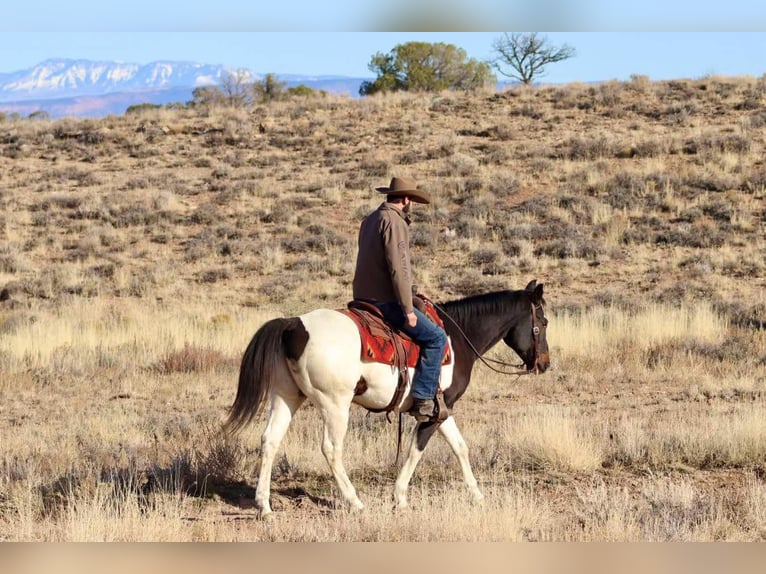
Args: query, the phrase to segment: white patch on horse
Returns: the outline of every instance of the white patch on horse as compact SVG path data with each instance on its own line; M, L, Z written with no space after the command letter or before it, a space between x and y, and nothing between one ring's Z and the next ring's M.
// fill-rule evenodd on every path
M300 388L309 397L313 389L321 388L328 392L333 388L335 393L345 394L349 391L353 397L352 402L367 409L383 409L390 403L398 384L398 370L393 366L375 362L361 361L361 343L357 326L348 316L333 310L319 309L299 317L310 334L309 342L299 363L304 368L311 364L310 382L306 389ZM439 386L444 392L451 385L454 360L447 365L442 365ZM400 407L405 411L411 402L409 395L414 369L409 368L409 384L405 390ZM365 392L357 397L353 395L360 378L364 379L366 386ZM326 345L327 339L334 339L334 345ZM450 342L450 355L454 357Z

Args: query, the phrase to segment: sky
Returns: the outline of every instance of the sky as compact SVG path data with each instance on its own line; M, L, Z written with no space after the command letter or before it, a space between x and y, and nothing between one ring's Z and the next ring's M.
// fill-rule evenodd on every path
M502 36L502 32L175 32L78 32L13 32L0 34L0 74L29 68L49 58L64 58L126 62L144 64L160 60L185 61L222 65L233 70L244 68L259 73L322 75L337 75L355 77L375 77L368 67L371 57L378 52L389 53L395 45L411 41L444 42L463 48L471 59L486 60L494 56L492 42ZM654 80L692 78L714 75L736 76L747 75L759 77L766 74L766 32L620 32L543 32L549 42L555 46L569 45L575 49L575 56L565 61L548 66L543 80L550 83L626 80L633 74L645 75Z
M160 60L186 61L222 65L233 70L244 68L259 73L375 77L367 67L373 54L390 52L394 46L410 41L445 42L463 48L471 59L486 60L493 56L492 42L504 33L500 30L539 31L555 46L566 44L576 49L574 58L548 66L543 81L553 82L624 80L636 73L654 79L697 78L708 75L764 75L766 67L766 3L753 0L648 0L621 2L614 0L391 0L385 2L300 0L261 1L219 0L196 8L178 0L132 0L128 3L84 0L38 0L5 3L0 20L0 74L21 70L51 58L69 58L145 64Z
M0 32L21 31L161 31L165 32L330 31L494 31L498 30L599 31L766 31L766 5L758 0L546 0L386 0L382 2L359 0L219 0L204 3L185 0L131 0L127 2L80 0L12 0L5 3L0 14Z

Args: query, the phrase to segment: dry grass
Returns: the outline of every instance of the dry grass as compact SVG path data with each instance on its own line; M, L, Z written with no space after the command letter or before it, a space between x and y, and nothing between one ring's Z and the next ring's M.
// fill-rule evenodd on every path
M250 109L158 110L101 120L7 121L0 123L0 495L0 540L95 540L514 541L763 540L765 508L766 260L763 78L708 78L663 82L636 77L627 82L537 88L485 94L400 94L356 100L334 97L285 101ZM553 368L541 377L507 381L480 366L456 411L486 503L470 507L457 463L444 441L432 440L412 482L408 514L391 511L395 429L382 418L353 409L345 455L346 466L368 509L358 514L344 509L320 451L319 413L309 405L297 413L275 465L272 503L278 515L274 524L258 522L253 504L261 420L235 440L218 432L234 395L240 354L259 325L274 316L298 314L315 307L342 307L350 296L358 220L381 201L371 190L396 174L413 175L433 195L433 204L415 209L412 229L418 285L437 300L524 285L533 277L546 284ZM501 345L490 353L508 360L510 352Z

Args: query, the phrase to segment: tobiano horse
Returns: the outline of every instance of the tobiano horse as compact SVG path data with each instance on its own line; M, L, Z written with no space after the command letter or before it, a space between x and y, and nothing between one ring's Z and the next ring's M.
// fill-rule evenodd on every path
M270 505L271 472L275 456L294 414L308 398L321 414L324 425L321 449L345 501L354 509L362 509L363 505L345 470L342 458L351 405L356 404L371 410L381 410L389 404L397 388L399 373L392 365L362 360L360 334L355 322L346 315L331 309L316 309L298 317L273 319L262 325L253 336L242 358L237 393L225 426L231 432L236 432L251 422L266 403L270 404L267 423L261 438L261 457L255 496L256 505L263 518L272 512ZM440 386L450 414L446 420L417 422L412 432L406 458L395 481L394 500L396 508L408 507L407 491L411 478L427 444L436 431L444 437L459 461L465 483L474 502L484 499L468 459L468 448L452 415L453 406L467 390L475 361L502 339L523 361L524 373L543 373L550 364L546 334L547 320L544 310L543 285L533 280L522 290L508 290L478 295L435 305L445 325L453 361L442 366ZM407 387L399 406L400 413L408 410L412 401ZM364 382L364 392L359 394L359 382Z

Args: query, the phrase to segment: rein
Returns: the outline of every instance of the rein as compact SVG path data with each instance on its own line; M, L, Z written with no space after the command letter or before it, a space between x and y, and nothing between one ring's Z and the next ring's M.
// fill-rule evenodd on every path
M494 372L505 375L519 376L539 373L538 363L539 357L539 339L540 329L537 323L537 319L536 312L537 308L532 302L532 315L534 348L535 358L532 369L520 369L520 367L525 367L524 363L514 365L498 360L489 358L485 359L477 349L456 321L439 305L429 300L429 302L447 318L457 330L479 360ZM514 368L519 370L511 372L498 369L489 364L491 362L506 367ZM424 296L420 295L421 299Z

